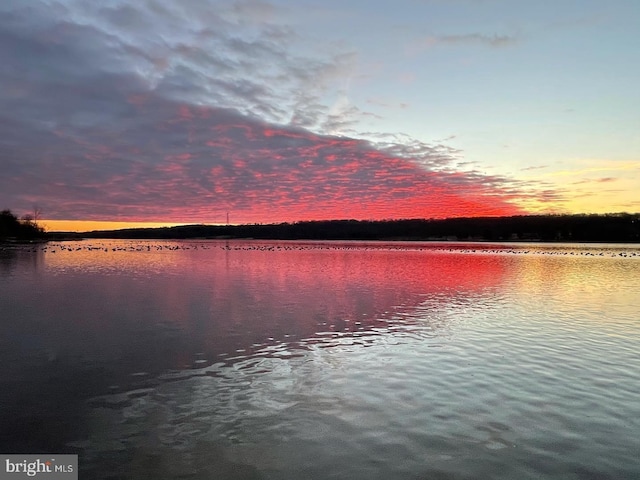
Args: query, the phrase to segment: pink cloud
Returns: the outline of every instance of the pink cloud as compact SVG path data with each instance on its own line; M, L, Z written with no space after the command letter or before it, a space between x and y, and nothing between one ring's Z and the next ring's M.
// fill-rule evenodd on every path
M66 140L52 155L53 160L44 173L56 182L49 182L41 195L51 218L106 219L137 221L220 222L229 211L235 222L271 222L342 218L366 219L415 218L516 214L523 212L512 203L527 194L507 179L466 172L445 172L428 170L421 165L436 161L432 158L399 156L377 148L367 141L344 137L321 136L304 130L270 124L240 115L233 111L159 102L155 106L147 99L148 112L137 119L146 126L143 130L123 130L116 137L99 130L87 132L81 142L72 134L59 136ZM442 153L438 153L437 161L443 162Z

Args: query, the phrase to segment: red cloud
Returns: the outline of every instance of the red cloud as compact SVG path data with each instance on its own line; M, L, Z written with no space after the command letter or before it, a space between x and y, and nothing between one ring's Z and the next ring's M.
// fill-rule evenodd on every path
M46 152L53 159L44 167L49 181L43 188L41 204L46 205L49 218L104 219L135 221L222 222L230 211L232 221L240 223L260 223L322 219L374 219L504 215L523 213L513 202L526 194L506 179L466 172L428 170L424 165L440 164L444 167L451 158L444 148L430 147L416 156L402 152L402 145L393 145L393 151L376 148L371 142L351 138L318 135L305 130L269 124L228 110L174 104L147 96L143 105L138 102L135 116L114 132L95 128L79 136L60 127L57 135L58 143Z

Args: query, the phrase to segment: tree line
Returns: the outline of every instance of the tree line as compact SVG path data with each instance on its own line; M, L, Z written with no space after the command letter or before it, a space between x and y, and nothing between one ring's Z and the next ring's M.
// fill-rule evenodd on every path
M565 215L529 215L506 217L476 217L464 218L385 220L380 221L348 220L309 221L274 224L224 225L194 225L158 228L140 228L92 232L77 234L78 238L164 239L215 238L246 238L281 240L416 240L506 241L619 242L640 242L640 214L621 213L617 214Z
M476 217L439 219L367 220L342 220L308 221L272 224L221 225L194 225L154 228L138 228L78 233L47 233L38 223L36 215L26 215L19 218L9 210L2 210L0 214L0 241L19 241L92 238L149 239L225 238L279 240L409 240L495 241L626 242L640 242L640 214L619 213L615 214L543 215L528 215L505 217Z

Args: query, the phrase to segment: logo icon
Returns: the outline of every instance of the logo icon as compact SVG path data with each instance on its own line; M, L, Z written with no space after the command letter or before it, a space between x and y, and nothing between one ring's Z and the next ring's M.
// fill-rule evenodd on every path
M41 480L78 480L78 455L59 455L55 454L33 455L27 455L13 454L11 455L0 455L0 480L36 479Z

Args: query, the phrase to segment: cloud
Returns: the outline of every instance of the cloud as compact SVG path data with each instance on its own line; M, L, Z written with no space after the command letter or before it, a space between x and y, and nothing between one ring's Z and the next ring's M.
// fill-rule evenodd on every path
M3 160L3 174L0 180L0 204L23 212L38 203L49 219L74 219L194 222L220 222L230 210L237 222L261 222L332 218L386 218L513 214L521 212L514 202L534 195L528 186L508 178L457 170L459 152L445 145L424 143L399 135L364 140L346 135L354 119L367 114L351 104L344 86L353 73L358 55L347 51L316 52L289 45L298 33L279 20L278 7L259 1L219 2L181 2L165 0L113 1L107 5L70 0L62 3L4 1L0 6L0 128L0 156Z
M466 34L431 35L415 40L409 48L409 52L416 53L431 48L442 46L458 47L461 46L471 46L493 48L501 48L513 46L520 42L520 38L513 35L503 35L495 34L489 35L481 33L468 33Z
M2 36L6 65L15 66L13 82L20 84L27 72L29 80L49 86L59 80L67 87L91 85L96 79L119 75L122 89L155 91L165 97L185 102L237 109L243 113L258 115L270 121L285 123L294 118L305 118L305 126L321 128L325 122L332 128L335 123L335 112L330 112L326 100L341 87L345 77L353 70L356 54L348 51L313 51L313 46L298 48L291 45L304 45L290 26L277 22L276 7L264 2L251 1L229 2L178 2L166 0L127 2L116 0L105 7L93 2L66 2L55 8L45 2L33 2L28 6L3 5Z
M530 171L534 170L545 169L549 167L546 165L534 165L536 166L531 166L522 168L521 171Z
M138 113L116 133L102 127L84 128L80 136L72 129L59 129L48 138L48 146L34 145L24 148L22 155L33 158L41 152L43 158L31 168L7 175L2 196L20 198L26 206L35 201L52 216L70 219L104 219L194 221L221 221L224 212L231 211L236 221L288 221L329 218L392 218L515 213L519 210L509 202L523 193L507 179L475 173L447 171L451 156L446 146L389 144L377 145L353 138L315 134L303 129L276 125L243 115L233 110L191 106L154 97L146 99Z
M387 109L406 109L410 106L404 102L390 101L385 99L377 98L368 98L365 103L369 104Z
M596 166L582 168L578 169L556 171L546 174L550 177L557 176L576 176L599 172L612 172L637 171L640 167L640 162L636 161L618 161L603 159L599 159L597 160L587 160L581 161L581 164L592 164Z
M476 33L471 34L457 35L446 35L430 38L435 38L436 43L451 45L478 45L492 47L501 47L510 46L517 43L517 37L506 35L487 35Z

